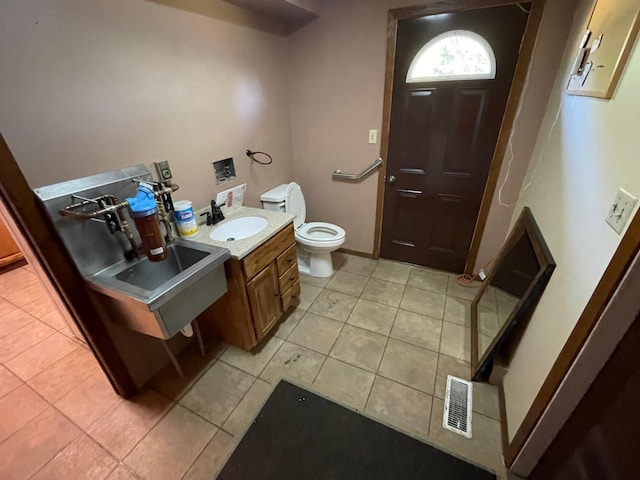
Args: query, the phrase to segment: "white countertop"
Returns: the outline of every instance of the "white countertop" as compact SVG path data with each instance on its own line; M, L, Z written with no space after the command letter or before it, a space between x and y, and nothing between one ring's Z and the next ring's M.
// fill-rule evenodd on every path
M231 257L238 260L242 259L285 227L293 222L294 215L286 213L243 206L225 213L225 220L216 224L211 226L203 225L199 225L199 231L197 236L185 239L230 249ZM231 220L245 216L256 216L265 218L268 222L267 226L262 230L256 234L241 240L229 241L219 241L213 240L209 237L209 233L214 229L222 225Z

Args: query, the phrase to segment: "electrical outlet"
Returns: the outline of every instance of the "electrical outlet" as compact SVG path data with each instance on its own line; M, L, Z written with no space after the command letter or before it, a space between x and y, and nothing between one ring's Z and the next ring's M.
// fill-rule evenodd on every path
M619 234L622 232L632 213L637 202L637 198L633 197L631 194L620 188L610 209L605 221Z
M219 206L224 203L224 210L225 212L230 209L242 206L244 202L244 198L246 190L246 183L232 188L218 193L216 197L216 202Z
M160 181L164 182L172 179L172 173L170 169L169 162L167 161L162 161L158 162L154 162L155 167Z
M378 131L374 129L370 130L369 131L369 144L376 144L377 142L377 137Z

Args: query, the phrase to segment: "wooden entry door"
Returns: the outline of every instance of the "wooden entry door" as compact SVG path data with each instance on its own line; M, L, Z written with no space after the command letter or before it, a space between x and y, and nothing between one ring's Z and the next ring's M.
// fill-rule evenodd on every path
M381 246L382 257L460 273L464 269L508 96L528 15L516 4L402 20L398 21L385 196L384 201ZM447 63L460 61L438 42L461 34L486 50L485 57L494 56L493 74L475 75L472 54L464 58L467 71L460 75L439 75L447 72ZM438 44L438 55L424 58L439 59L445 66L432 69L436 73L407 82L407 74L417 72L421 53Z

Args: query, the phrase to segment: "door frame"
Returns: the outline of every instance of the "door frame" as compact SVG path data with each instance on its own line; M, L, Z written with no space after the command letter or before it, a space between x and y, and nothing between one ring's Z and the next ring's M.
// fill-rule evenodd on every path
M0 198L20 233L35 255L37 260L67 308L76 325L84 336L97 361L117 393L125 398L133 395L137 389L129 372L89 296L85 289L85 282L48 216L37 200L13 155L0 132Z
M501 169L512 132L518 106L521 99L529 70L546 0L531 0L531 9L524 33L508 99L505 108L502 123L491 163L465 267L465 273L471 274L475 263L498 181ZM426 4L389 10L387 32L387 45L380 154L382 158L388 159L391 114L398 21L429 15L524 3L523 1L505 0L436 0ZM381 251L383 211L387 168L388 162L384 162L378 177L377 199L374 238L374 257L379 259Z

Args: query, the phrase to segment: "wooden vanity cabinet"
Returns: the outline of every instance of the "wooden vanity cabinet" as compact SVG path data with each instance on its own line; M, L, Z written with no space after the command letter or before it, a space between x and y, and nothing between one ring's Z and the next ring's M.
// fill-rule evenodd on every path
M251 350L265 337L287 310L297 303L300 292L300 285L297 266L295 240L293 226L289 225L241 260L231 259L225 263L228 292L204 312L200 317L200 325L202 329L215 335L225 342L246 350Z

